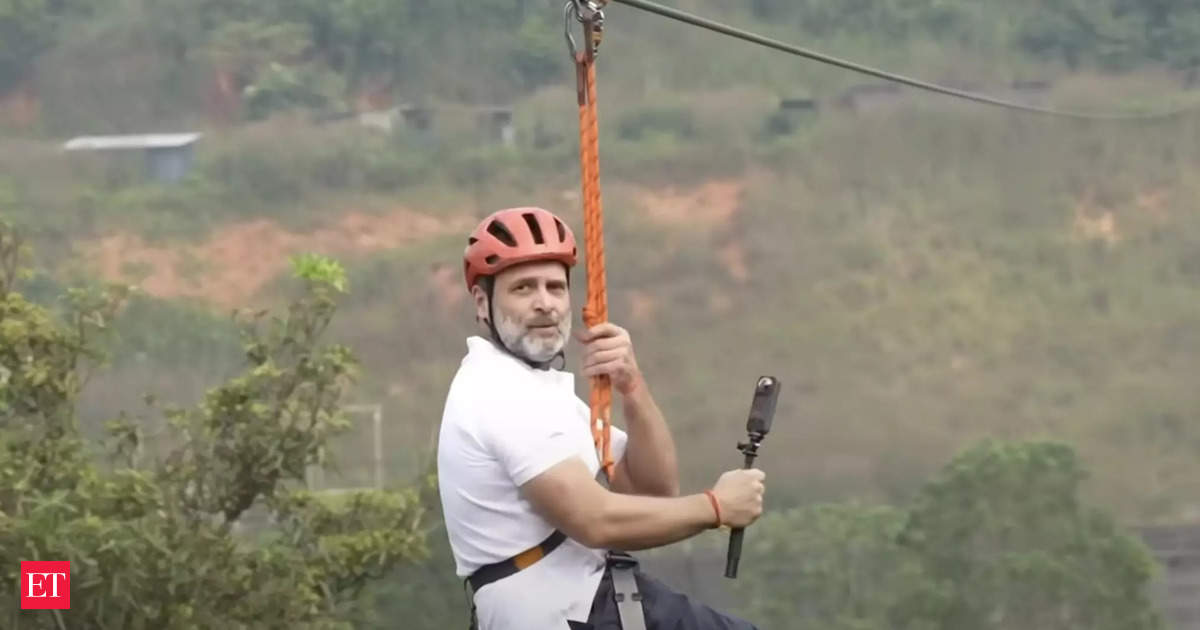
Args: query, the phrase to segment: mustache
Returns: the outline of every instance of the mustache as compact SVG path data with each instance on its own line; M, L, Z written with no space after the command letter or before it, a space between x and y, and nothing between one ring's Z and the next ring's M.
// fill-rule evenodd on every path
M545 326L561 326L561 320L541 319L537 319L535 320L531 320L527 325L528 327Z

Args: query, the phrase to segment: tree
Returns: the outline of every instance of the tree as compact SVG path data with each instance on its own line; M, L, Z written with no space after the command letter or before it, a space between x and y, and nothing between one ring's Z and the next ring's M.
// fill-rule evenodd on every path
M0 0L0 95L4 94L29 76L39 55L57 44L60 23L67 17L88 17L107 9L108 0Z
M889 627L888 615L905 591L920 575L915 559L908 551L895 544L895 538L904 523L906 513L893 507L852 504L828 504L799 508L765 517L756 524L747 538L744 563L747 569L735 585L745 604L746 616L765 628L787 628L793 630L882 630Z
M75 421L74 404L83 382L82 369L98 362L97 341L118 314L123 290L71 290L60 316L27 300L16 290L22 253L20 234L0 222L0 562L6 580L15 585L22 560L71 560L72 605L69 611L20 611L13 588L0 593L7 628L341 628L358 591L371 579L426 556L421 495L430 482L397 491L366 491L329 495L310 493L299 487L307 465L323 463L324 442L348 425L339 405L354 380L357 365L347 348L319 343L346 288L343 270L332 260L306 256L293 262L303 290L280 318L261 312L241 318L247 369L242 375L215 388L194 408L161 407L172 443L165 454L143 464L138 454L146 436L128 415L111 422L103 459L84 440ZM252 507L264 510L274 524L253 536L239 534L237 526Z
M54 43L54 22L46 0L0 0L0 96L25 78L31 70L33 59Z
M1020 45L1040 56L1061 58L1074 68L1087 61L1105 70L1124 70L1148 63L1161 63L1185 73L1189 82L1194 82L1200 72L1200 40L1196 36L1200 31L1200 7L1188 0L1053 0L1029 13L1019 35Z
M959 455L924 486L909 509L854 504L809 506L767 516L754 526L746 541L743 575L736 584L748 617L767 627L801 630L959 630L1088 629L1101 630L1159 630L1163 623L1149 600L1148 585L1153 572L1153 559L1139 540L1120 530L1103 511L1083 505L1078 493L1085 474L1071 448L1061 444L1037 442L1012 443L985 441Z
M413 44L412 40L420 28L412 22L407 2L395 0L304 0L300 2L281 3L278 12L281 18L302 21L308 25L316 48L332 70L344 76L347 84L352 89L357 88L362 78L377 74L389 75L397 71Z
M1162 628L1162 622L1150 601L1147 586L1153 574L1153 560L1143 544L1120 529L1106 513L1082 504L1078 492L1086 474L1071 447L1051 442L1006 443L987 440L961 454L922 489L898 541L917 556L926 579L896 614L909 627L944 629L1039 629L1148 630Z

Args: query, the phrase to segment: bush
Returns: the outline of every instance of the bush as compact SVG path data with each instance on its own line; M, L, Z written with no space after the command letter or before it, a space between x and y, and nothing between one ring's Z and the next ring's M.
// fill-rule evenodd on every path
M1049 442L1009 443L986 440L955 458L919 495L898 540L918 556L925 578L898 614L909 626L923 628L1038 629L1157 630L1164 624L1149 600L1148 586L1154 574L1154 561L1143 543L1120 529L1106 512L1083 505L1078 492L1086 474L1071 447Z
M1163 622L1149 599L1148 587L1153 576L1153 559L1143 544L1119 528L1105 512L1083 505L1078 493L1084 473L1071 448L1061 444L1037 442L1009 443L986 440L960 454L924 486L914 504L906 510L855 504L814 506L766 516L748 534L744 563L748 569L737 585L749 617L765 627L810 630L960 629L973 628L1001 630L1093 628L1103 630L1159 630Z
M144 431L126 416L110 424L107 461L96 461L78 430L75 413L83 363L99 358L94 338L109 329L123 298L123 291L69 291L64 322L16 291L23 243L15 231L0 223L0 481L0 558L5 579L16 584L23 559L71 561L71 610L64 612L20 611L12 589L0 594L0 602L20 627L49 630L62 627L119 628L345 628L342 609L372 577L427 555L420 526L424 509L417 490L355 492L335 497L297 490L309 465L323 463L324 442L347 426L340 404L356 374L355 360L346 348L319 344L344 286L344 273L335 262L313 257L296 260L295 269L305 288L283 316L264 322L265 312L245 319L243 331L247 371L210 392L197 408L163 408L171 439L166 455L143 458ZM253 540L236 533L246 514L254 507L266 509L276 527Z
M904 525L904 511L884 506L851 505L817 505L769 515L751 529L745 550L745 566L754 568L736 583L738 594L745 603L745 616L764 628L787 628L791 630L882 630L889 627L888 615L919 575L915 557L894 543L895 537Z

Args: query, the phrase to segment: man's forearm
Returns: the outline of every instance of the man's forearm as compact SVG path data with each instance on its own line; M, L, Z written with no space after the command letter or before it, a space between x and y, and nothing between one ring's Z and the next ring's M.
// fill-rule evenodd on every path
M608 490L597 482L581 458L572 457L552 467L521 487L523 494L543 517L570 537L589 547L632 551L670 544L693 536L717 524L717 512L709 498L702 493L683 497L661 497L627 494Z
M654 401L643 379L629 395L623 397L623 408L627 426L628 441L624 457L632 491L639 493L659 496L676 497L679 492L678 464L675 446L665 419Z
M667 545L689 538L714 526L716 518L712 505L704 493L679 497L656 497L638 496L607 492L595 530L595 541L598 547L624 551L635 551Z

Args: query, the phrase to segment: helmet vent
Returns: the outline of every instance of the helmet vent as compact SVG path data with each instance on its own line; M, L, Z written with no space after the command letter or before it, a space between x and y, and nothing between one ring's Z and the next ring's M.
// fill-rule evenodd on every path
M486 257L485 261L488 265L492 265L499 261L499 255L493 254Z
M504 225L498 221L493 221L488 226L487 231L506 245L510 247L515 247L517 244L516 240Z
M478 239L474 237L469 237L468 240L468 245L473 245L478 242Z
M541 227L532 213L523 213L522 216L531 231L535 243L541 245L545 243L545 241L542 234Z
M559 242L564 242L566 237L565 228L563 224L559 219L555 218L555 223L557 231L558 237Z

